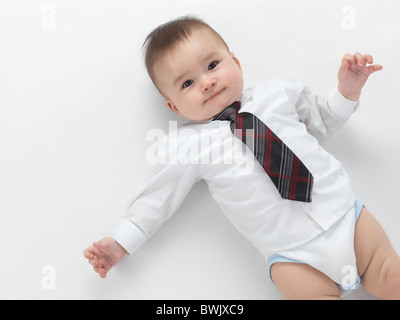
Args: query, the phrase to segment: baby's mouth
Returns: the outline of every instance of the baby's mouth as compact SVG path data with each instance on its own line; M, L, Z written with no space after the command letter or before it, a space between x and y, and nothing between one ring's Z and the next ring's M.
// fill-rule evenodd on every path
M216 91L212 94L211 95L209 98L208 96L208 100L207 98L204 102L205 103L216 97L218 95L226 89L224 87L224 89Z

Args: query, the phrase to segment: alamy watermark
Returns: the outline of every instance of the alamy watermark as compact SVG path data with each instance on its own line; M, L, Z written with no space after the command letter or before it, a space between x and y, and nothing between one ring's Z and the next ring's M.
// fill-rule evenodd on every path
M230 165L235 164L235 170L237 175L247 175L253 172L254 166L254 155L252 151L254 148L254 130L246 130L246 144L241 143L242 130L235 130L234 135L239 139L232 139L232 135L227 135L222 131L214 129L202 129L184 128L178 129L176 121L169 121L169 134L160 129L153 129L149 130L146 136L146 141L153 143L147 148L146 157L147 162L152 165L159 164L178 164L182 165L193 164L223 164Z
M353 289L357 282L358 275L356 267L352 265L346 265L342 267L341 273L344 274L344 275L341 282L341 287L346 290Z
M347 5L342 8L342 13L343 15L341 24L343 29L346 30L352 30L356 29L356 17L357 19L356 11L355 7L351 5Z
M56 288L56 268L52 265L44 265L41 270L42 276L41 283L41 287L45 290L55 290Z
M44 30L55 30L56 28L56 10L54 6L52 5L46 5L42 7L42 14L41 25Z

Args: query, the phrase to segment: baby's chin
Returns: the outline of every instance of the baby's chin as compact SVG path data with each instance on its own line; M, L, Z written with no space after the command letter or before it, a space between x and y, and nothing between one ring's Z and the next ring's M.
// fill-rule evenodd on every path
M189 114L184 115L184 117L192 121L209 121L218 114L238 100L238 99L233 98L231 99L221 99L218 102L216 98L212 103L206 103L201 106L200 105L198 109L202 111L197 113L198 114L194 114L188 115Z
M225 109L226 108L230 106L232 104L227 104L229 105L222 105L218 107L214 108L208 112L203 116L200 118L203 120L197 120L200 121L208 121L210 120Z
M212 120L212 118L223 110L225 108L222 108L221 111L218 111L209 113L202 115L193 115L185 116L183 117L189 120L199 122L208 121Z

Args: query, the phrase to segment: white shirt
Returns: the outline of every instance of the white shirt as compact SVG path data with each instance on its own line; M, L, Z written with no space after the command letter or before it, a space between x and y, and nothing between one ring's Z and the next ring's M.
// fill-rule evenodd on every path
M246 237L264 254L290 249L306 242L327 230L354 206L355 196L348 176L340 162L320 146L319 140L329 136L340 128L357 108L360 103L345 99L335 87L327 99L311 93L308 87L283 78L265 82L245 92L242 97L242 107L239 112L251 112L261 119L302 161L314 177L314 182L311 203L307 203L282 199L277 189L249 149L232 134L229 121L216 121L192 122L165 136L158 148L158 163L154 166L150 179L135 195L124 217L120 222L113 235L116 240L131 254L159 229L163 224L177 209L193 185L202 179L206 181L212 196L235 227Z

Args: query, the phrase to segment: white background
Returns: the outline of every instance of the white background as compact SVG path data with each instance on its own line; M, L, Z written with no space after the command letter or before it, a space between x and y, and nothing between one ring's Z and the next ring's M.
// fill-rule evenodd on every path
M398 60L400 55L400 2L396 0L301 0L264 1L260 0L167 0L130 1L126 0L0 0L0 299L282 299L281 295L268 279L265 262L256 249L233 228L212 200L204 181L197 184L177 212L158 233L141 247L135 255L126 258L102 281L83 257L83 249L94 241L110 234L124 213L130 197L146 181L150 168L145 155L149 144L145 134L156 127L167 132L169 120L180 120L163 105L163 100L153 87L143 66L141 46L147 34L157 25L184 14L196 14L210 24L221 34L240 60L245 72L246 86L283 75L310 86L314 92L326 95L336 84L336 74L344 53L371 53L385 69L369 79L363 93L362 106L345 127L324 146L340 160L350 175L357 195L378 218L398 251L400 247L400 214L396 202L399 197L400 115L400 68ZM372 299L362 288L346 298Z

